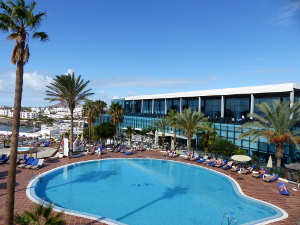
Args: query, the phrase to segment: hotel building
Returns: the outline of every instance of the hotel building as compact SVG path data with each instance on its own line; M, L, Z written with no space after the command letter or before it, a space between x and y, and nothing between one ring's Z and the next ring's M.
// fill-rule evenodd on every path
M217 128L218 135L232 142L241 148L247 150L250 155L254 154L258 156L263 160L271 154L275 155L274 144L269 145L266 140L260 139L259 141L252 143L250 138L243 140L236 140L242 131L237 129L245 122L253 119L246 117L248 113L260 113L255 105L265 102L271 103L275 100L279 99L283 101L290 101L292 105L295 101L300 101L300 84L290 83L282 84L220 89L183 92L162 94L135 96L113 99L112 102L118 102L124 107L125 111L124 122L120 125L121 129L131 126L138 130L146 127L153 126L151 123L161 117L167 115L170 110L174 109L181 113L186 108L190 108L195 111L203 112L214 124L214 127ZM288 163L296 160L300 160L300 153L293 145L286 143L284 150L284 156L283 163ZM178 143L185 143L183 132L178 130ZM199 141L195 135L193 142L193 147L199 150ZM172 136L172 128L167 129L167 136ZM109 121L109 115L105 115L105 121Z

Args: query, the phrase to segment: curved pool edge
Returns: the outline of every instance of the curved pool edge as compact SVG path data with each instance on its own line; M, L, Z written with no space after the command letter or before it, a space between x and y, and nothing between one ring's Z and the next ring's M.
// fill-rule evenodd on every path
M199 165L191 164L186 163L177 161L169 160L173 162L180 163L190 166L199 167L213 172L223 176L231 181L235 190L236 190L238 194L253 201L257 201L264 205L275 208L277 212L278 210L283 215L275 215L274 218L268 218L252 221L248 223L244 223L243 225L258 224L263 225L272 223L280 221L284 219L288 218L288 213L284 210L277 206L272 204L253 197L247 196L242 190L240 186L237 181L236 181L229 175L224 174L218 171L205 167ZM72 163L57 167L36 176L32 178L27 186L26 193L27 197L32 201L36 203L45 205L49 205L49 202L45 201L37 196L34 191L35 183L45 175L61 168L76 164L84 163L92 161L113 160L117 160L122 158L111 158L107 159L101 159L89 160L80 162ZM65 214L81 217L104 223L111 225L127 225L123 223L109 218L96 215L81 212L64 208L54 205L53 210L57 212L64 211ZM143 158L146 159L157 160L161 161L165 159L149 158ZM129 158L132 159L142 159L140 158Z

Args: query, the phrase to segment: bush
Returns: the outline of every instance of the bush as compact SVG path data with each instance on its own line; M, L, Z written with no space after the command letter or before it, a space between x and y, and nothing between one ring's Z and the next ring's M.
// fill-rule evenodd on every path
M211 152L217 154L227 156L231 156L236 154L239 152L241 152L241 149L237 148L239 147L235 145L230 141L226 140L219 137L220 138L215 139L212 144L211 147Z

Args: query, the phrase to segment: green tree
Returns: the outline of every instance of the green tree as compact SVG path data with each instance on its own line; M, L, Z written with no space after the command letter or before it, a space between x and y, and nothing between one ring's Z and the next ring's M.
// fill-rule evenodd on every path
M198 135L200 135L201 136L200 141L201 146L203 147L205 151L205 154L206 156L209 151L210 153L210 148L213 142L218 135L217 134L216 128L213 128L213 123L208 121L205 122L205 127L200 129L199 130Z
M239 150L239 148L230 141L222 138L221 137L217 137L212 143L211 148L211 152L213 152L213 153L227 156L231 156L237 154Z
M168 115L166 117L170 124L170 125L173 129L173 136L171 148L174 149L175 149L176 143L176 136L177 122L177 118L178 112L175 110L170 110L168 113Z
M13 224L14 204L14 197L16 178L16 170L17 152L19 131L22 94L23 82L24 66L28 61L30 55L28 41L30 36L34 39L38 39L43 42L48 41L48 35L44 32L38 32L37 29L41 24L47 12L36 12L35 9L37 3L33 0L28 4L26 4L25 0L12 0L5 2L0 0L0 8L2 12L0 14L0 30L3 32L10 32L7 39L15 43L11 57L11 62L17 65L16 74L15 96L14 101L14 112L12 124L12 143L10 155L10 161L8 170L7 189L5 208L5 216L4 223L8 225Z
M132 136L136 134L136 132L134 128L129 126L128 128L127 126L127 128L124 132L127 137L128 137L129 145L130 146L131 146Z
M99 116L100 116L99 121L100 124L103 123L103 115L105 114L107 107L107 103L101 100L96 100L95 103L98 110Z
M299 135L300 131L299 129L294 129L295 125L300 122L300 102L297 102L290 106L290 102L286 101L282 102L279 100L275 100L272 105L266 102L257 105L258 110L264 114L262 116L256 113L248 114L247 117L252 117L256 121L252 122L247 122L238 129L246 130L238 138L239 140L251 137L253 142L257 141L257 140L262 138L266 138L269 144L274 142L275 147L277 162L277 167L281 167L281 160L283 156L284 147L284 143L294 144L298 150L300 149L299 145L300 141Z
M88 125L89 125L89 137L88 135L89 143L92 138L93 138L94 132L94 126L93 126L96 120L96 118L98 115L98 109L96 103L91 100L87 100L83 107L83 116L86 117Z
M156 130L160 130L162 133L162 149L164 149L165 137L165 133L170 124L170 123L167 119L166 117L163 117L156 120L157 121L152 122L152 126L153 125L158 129Z
M73 147L73 125L74 115L73 117L75 107L79 102L83 100L87 100L87 97L94 94L90 89L85 90L89 82L90 81L86 81L82 80L80 75L76 78L74 73L70 74L64 75L57 75L53 82L47 86L46 95L50 97L44 98L50 102L57 101L61 101L67 103L70 111L71 117L70 143L70 147L68 152L68 156L70 156L70 150L72 153Z
M112 103L109 109L108 114L112 116L111 117L110 120L113 125L116 125L116 140L119 136L119 124L123 123L125 111L121 104L118 102L114 102L116 103Z
M176 116L177 124L179 128L185 131L184 135L187 137L187 147L189 151L191 148L191 140L194 134L197 134L198 130L203 128L206 126L200 123L203 122L207 121L207 118L205 118L204 114L196 111L193 111L189 108L187 108L181 113Z
M61 217L64 215L64 212L60 212L56 214L53 211L54 204L49 205L51 206L44 206L40 204L36 204L33 211L32 212L26 211L24 211L22 215L17 214L14 219L15 224L26 225L43 225L41 224L49 225L63 225L67 224L65 220Z
M102 139L104 139L105 140L109 138L111 139L112 138L115 136L116 126L110 123L103 123L95 127L95 136L99 139L97 140Z

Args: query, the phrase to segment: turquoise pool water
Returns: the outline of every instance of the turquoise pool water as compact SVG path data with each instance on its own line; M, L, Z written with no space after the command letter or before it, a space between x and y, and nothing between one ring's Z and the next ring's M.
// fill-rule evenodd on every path
M28 151L30 147L18 147L18 151Z
M201 167L170 161L151 159L107 159L73 164L56 169L33 181L29 190L34 199L44 200L50 202L55 202L56 206L72 212L78 212L98 218L109 218L113 220L132 225L151 224L163 225L202 224L221 224L224 213L228 214L231 218L235 218L238 224L253 224L281 217L283 213L276 207L245 197L238 192L235 182L223 175Z

